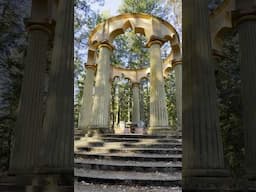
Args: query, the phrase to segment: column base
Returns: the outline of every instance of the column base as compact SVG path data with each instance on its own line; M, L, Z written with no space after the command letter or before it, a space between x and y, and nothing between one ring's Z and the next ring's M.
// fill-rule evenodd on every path
M248 192L255 192L256 190L256 180L248 180L247 183L248 188Z
M239 191L244 191L246 188L246 184L245 180L240 178L236 179L232 178L228 170L222 169L183 169L182 174L183 174L182 181L182 191L185 192L193 192L197 191L208 192L224 192L228 191L232 192Z
M173 135L174 132L175 134L175 131L170 128L172 127L166 126L160 126L156 127L149 127L147 131L147 134L154 135Z
M33 173L29 174L19 174L13 175L11 174L3 176L0 179L0 191L23 191L32 191L48 191L61 192L65 191L69 192L73 191L74 184L74 177L73 173L74 172L63 175L64 174L37 174Z
M249 192L254 191L256 191L256 172L254 171L247 171L246 177L248 189Z
M82 130L83 134L86 134L88 131L88 125L87 127L83 126L79 126L81 127L78 127L78 129Z
M86 134L86 136L90 137L95 136L106 134L109 134L114 132L108 127L91 126L90 126L89 125L88 130Z

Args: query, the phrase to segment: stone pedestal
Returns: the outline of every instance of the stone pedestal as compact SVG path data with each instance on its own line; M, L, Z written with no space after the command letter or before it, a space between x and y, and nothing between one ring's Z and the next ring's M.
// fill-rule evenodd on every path
M99 56L97 66L97 70L95 82L95 95L93 101L93 111L90 124L89 125L88 135L90 135L107 133L111 132L109 124L110 106L111 87L110 78L110 57L113 49L112 45L107 42L104 42L99 45L98 50L99 48Z
M219 120L217 108L216 89L214 70L212 63L209 24L208 7L208 1L200 0L193 1L189 0L183 0L183 40L182 81L182 124L183 154L183 168L182 172L183 176L183 191L206 191L209 189L214 189L217 191L222 191L224 182L228 177L228 173L224 168L223 148L219 125Z
M176 93L175 92L176 98L176 102L177 120L177 131L181 131L182 129L182 62L180 61L176 61L171 65L173 65L175 73L175 77Z
M239 34L240 56L241 68L242 90L243 114L243 125L245 133L245 157L246 175L248 180L249 188L256 190L256 138L255 140L256 132L256 104L255 100L256 96L256 58L255 54L256 46L256 9L252 10L243 10L235 12L233 16L236 27L237 26ZM243 5L248 5L245 3L254 3L251 1L249 2L245 1Z
M161 50L160 50L162 43L160 40L152 40L148 43L150 54L150 116L148 133L151 134L164 134L170 131L170 128L168 124L168 116L166 102L166 96L164 88L164 81L162 69Z
M140 101L139 88L140 84L138 83L133 83L132 86L133 97L131 98L133 98L133 102L132 117L132 122L134 123L138 123L140 120Z
M93 89L94 85L95 73L96 67L93 65L85 65L86 71L86 77L84 81L84 85L82 101L82 105L80 110L78 126L79 129L83 130L84 133L88 132L87 131L88 126L91 119L92 110L93 102Z

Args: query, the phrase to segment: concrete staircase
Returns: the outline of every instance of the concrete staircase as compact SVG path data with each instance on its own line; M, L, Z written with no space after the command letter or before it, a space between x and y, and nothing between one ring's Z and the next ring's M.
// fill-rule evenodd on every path
M174 134L167 136L137 135L119 135L110 134L97 137L77 137L75 143L75 168L74 172L76 181L82 183L109 184L133 185L148 186L166 186L180 188L181 184L182 154L182 146L181 135Z

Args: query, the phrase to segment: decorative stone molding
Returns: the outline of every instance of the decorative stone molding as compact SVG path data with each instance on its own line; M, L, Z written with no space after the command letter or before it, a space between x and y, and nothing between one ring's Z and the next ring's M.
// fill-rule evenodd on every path
M116 48L108 41L102 41L97 47L99 50L101 47L105 47L112 51Z
M180 65L182 65L182 60L172 60L172 68L175 68L175 66Z
M38 21L31 19L25 19L24 23L25 21L27 31L29 31L40 30L45 32L49 34L51 38L54 36L54 31L56 23L55 20L51 19L47 19L44 21Z
M86 64L85 62L84 67L87 69L92 69L96 71L97 67L97 65L95 64Z
M231 11L235 9L235 0L224 0L217 8L210 13L209 18L210 27L211 39L211 44L213 49L220 50L222 46L223 40L223 32L225 32L225 30L233 28L232 27L232 20Z
M165 42L170 41L174 55L177 59L181 57L181 49L179 36L177 32L173 26L167 22L160 18L150 15L142 13L128 13L109 18L105 22L98 25L95 28L92 32L89 37L89 48L97 48L102 42L106 41L110 43L113 41L115 37L125 32L129 28L133 29L137 33L144 34L148 41L156 38L160 40L164 43Z
M235 27L242 23L246 21L254 20L255 22L256 18L256 8L252 9L244 10L237 10L232 12L232 16L233 24Z
M152 44L159 44L160 46L160 47L164 44L164 40L161 39L156 37L151 37L149 41L147 42L146 47L149 47L147 48L151 47Z

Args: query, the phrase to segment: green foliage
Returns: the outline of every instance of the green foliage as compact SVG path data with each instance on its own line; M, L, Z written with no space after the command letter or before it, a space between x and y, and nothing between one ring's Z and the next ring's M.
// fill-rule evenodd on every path
M115 47L111 60L113 65L122 67L127 68L135 69L149 66L149 54L148 50L145 46L146 42L146 38L143 36L139 34L135 34L135 32L131 30L127 30L124 34L120 35L115 39L113 43Z
M177 119L176 102L176 98L175 91L176 93L175 79L175 75L174 71L173 71L168 74L168 75L165 79L165 88L166 96L167 108L169 124L171 127L176 128L177 124Z
M231 169L233 174L239 176L243 172L244 146L244 136L241 119L242 117L241 111L242 107L241 102L241 88L240 69L238 55L239 50L238 43L238 34L235 32L227 32L224 38L223 53L223 57L218 63L216 70L216 74L217 86L219 94L220 123L223 139L225 159L227 163Z
M158 8L157 3L157 1L155 0L142 1L140 0L124 0L123 5L119 8L119 12L124 13L142 13L140 12L151 13L153 9L154 10ZM159 9L158 11L160 11Z

